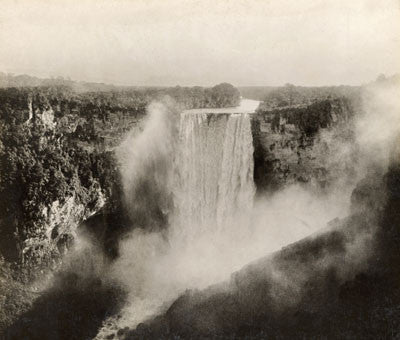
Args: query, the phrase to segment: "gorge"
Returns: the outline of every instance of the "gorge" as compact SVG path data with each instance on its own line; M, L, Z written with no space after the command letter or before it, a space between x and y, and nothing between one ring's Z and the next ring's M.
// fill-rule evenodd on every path
M4 322L7 338L30 336L34 338L132 338L242 336L263 337L267 334L289 337L317 335L321 328L313 328L311 320L317 316L324 332L334 334L336 324L346 321L346 309L355 314L348 319L344 332L358 336L368 331L368 326L357 330L352 322L363 310L362 304L350 308L340 297L362 285L373 285L374 278L394 285L391 272L384 271L384 255L371 260L372 255L397 246L388 241L397 232L389 227L386 218L395 223L396 194L387 189L397 184L397 161L377 162L374 153L365 158L371 147L364 148L357 127L370 112L359 104L368 89L360 89L346 96L322 96L309 102L281 107L267 107L268 100L257 108L254 102L244 108L184 109L160 98L142 115L121 114L122 125L131 119L131 130L120 134L118 143L85 141L74 131L60 135L64 117L77 119L81 113L62 114L61 104L49 103L56 125L41 127L40 116L20 128L44 131L43 135L60 148L74 141L75 153L81 148L102 155L115 154L115 160L106 172L114 185L106 182L96 160L88 172L83 166L67 185L76 188L76 177L81 180L82 189L71 192L78 205L66 199L67 209L53 203L44 229L31 229L17 240L42 260L33 262L27 250L22 266L47 266L47 258L54 259L55 269L45 283L38 278L29 289L37 289L38 296L21 299L30 302L15 313L15 320ZM397 135L397 128L384 139L370 140L375 146L387 147L388 159L394 159L397 151L393 143ZM369 311L384 319L376 290L368 288L373 297ZM100 107L89 126L98 127L104 116L103 134L108 120ZM379 109L379 96L374 97L375 85L371 85L369 97ZM333 326L326 325L333 309L337 315ZM86 326L76 330L68 328L77 320ZM280 322L288 319L296 326L288 329ZM72 304L60 315L59 304ZM397 109L394 104L385 107L387 113ZM40 138L39 149L47 141ZM382 332L382 321L375 332ZM27 291L17 286L18 293ZM61 166L59 172L69 168ZM39 245L42 253L35 250Z
M0 340L316 340L400 340L400 0L167 0L0 0Z

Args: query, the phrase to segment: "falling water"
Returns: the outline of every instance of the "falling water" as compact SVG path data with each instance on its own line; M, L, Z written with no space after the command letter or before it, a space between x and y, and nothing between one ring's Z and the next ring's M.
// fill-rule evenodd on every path
M250 118L248 114L217 114L195 113L189 111L182 113L179 130L179 137L180 141L176 167L177 179L175 190L175 196L177 224L184 235L196 237L197 231L203 232L212 227L217 232L223 230L235 216L242 216L251 210L255 190L253 179L254 160ZM193 226L197 230L190 230L189 226Z
M147 233L140 230L134 230L131 236L120 244L121 257L113 264L113 276L119 278L129 289L129 300L118 317L113 317L106 320L96 339L104 339L117 330L124 327L133 328L165 307L185 290L196 288L201 289L227 278L229 274L243 266L248 260L245 237L249 237L250 218L255 190L253 179L253 146L250 117L247 113L232 113L228 114L196 112L188 111L181 113L173 155L168 152L146 152L147 156L172 166L172 185L174 209L169 216L168 236L161 233ZM166 129L160 129L160 133L149 133L153 124L149 124L141 134L146 137L144 145L150 144L163 149L163 144L170 140L165 137ZM151 179L153 167L146 167L133 173L147 173ZM136 166L151 164L153 162L135 162ZM163 120L164 115L158 115L157 119Z

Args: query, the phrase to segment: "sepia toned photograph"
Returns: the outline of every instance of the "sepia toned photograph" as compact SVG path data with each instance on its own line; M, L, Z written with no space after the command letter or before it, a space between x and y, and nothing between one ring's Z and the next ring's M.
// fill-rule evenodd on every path
M308 339L400 339L400 0L0 0L0 340L85 340Z

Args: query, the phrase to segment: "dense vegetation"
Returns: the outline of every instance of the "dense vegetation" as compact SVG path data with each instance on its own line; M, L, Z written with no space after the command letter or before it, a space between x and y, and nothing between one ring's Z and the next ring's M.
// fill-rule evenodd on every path
M352 98L357 97L361 87L355 86L347 86L343 85L339 86L313 87L296 86L291 84L286 84L283 86L258 86L238 87L243 97L256 100L262 101L260 107L261 111L291 107L302 107L307 106L317 101L342 97Z
M29 308L37 295L30 287L33 276L39 275L55 263L72 241L70 230L54 227L49 236L47 229L49 209L58 201L58 208L69 204L84 207L75 218L80 222L86 215L97 211L104 198L108 206L98 218L108 220L107 228L102 228L101 223L96 223L94 234L103 236L104 246L112 256L115 252L113 237L118 237L120 228L120 192L119 175L113 150L132 126L137 126L146 114L146 107L152 101L169 95L181 109L192 108L230 106L239 104L240 96L238 90L228 84L221 84L211 88L192 87L152 88L116 87L111 85L82 83L61 79L45 80L27 76L16 77L0 74L0 297L0 332L13 322L15 317ZM87 321L92 322L96 317L101 322L108 307L117 294L102 286L94 279L93 284L75 300L75 304L79 310L90 309L95 302L100 306L94 314L87 313ZM53 292L65 303L70 303L70 293L64 294L64 287ZM69 293L75 274L67 274L63 279ZM49 242L41 242L51 237L52 248L46 248ZM71 308L71 319L77 315L77 311ZM104 304L99 304L99 299L103 299Z
M307 136L311 136L317 133L320 128L328 128L336 119L345 118L347 112L352 111L352 104L348 98L344 97L342 98L321 100L304 107L290 107L279 109L274 109L268 110L258 109L258 113L265 115L267 121L271 123L271 127L273 131L279 131L280 129L284 129L286 124L292 124ZM332 110L334 106L336 110Z
M0 329L10 339L28 337L78 339L93 337L106 317L118 312L124 294L97 275L98 269L91 263L77 266L79 273L63 268L55 276L54 285L39 294L22 283L10 261L20 259L22 242L41 233L42 211L54 201L64 202L67 197L75 196L78 203L90 208L96 206L100 191L110 203L119 189L117 172L112 150L126 131L145 115L145 108L149 101L169 94L184 108L236 105L240 95L230 84L221 84L211 89L196 88L120 88L83 84L79 91L67 82L62 84L39 83L39 87L6 88L0 91L0 265ZM206 292L187 292L173 304L166 314L133 330L125 329L118 331L118 336L130 338L149 338L171 336L226 337L267 336L279 338L352 337L389 337L399 330L398 318L399 286L399 235L397 226L399 221L399 169L396 162L386 175L370 180L375 184L364 188L360 183L352 198L365 208L337 225L336 230L296 243L275 254L273 258L281 271L287 273L290 282L295 280L297 271L312 272L303 285L302 299L295 305L278 311L272 303L276 293L264 267L271 259L263 260L232 276L233 291L219 292L217 286ZM344 115L350 102L339 94L329 97L328 90L302 89L289 86L271 92L259 111L275 132L292 123L307 138L312 139L319 129L329 126L342 108ZM354 233L379 223L378 255L364 272L344 282L333 265L318 269L326 254L330 254L342 264L343 253ZM109 233L111 228L117 229L121 218L115 210L111 214L95 215L92 220L93 227L113 256L118 256L115 248L108 246L117 244L120 234ZM88 254L79 254L79 260L100 263L90 248ZM380 196L386 188L390 197L386 205ZM290 288L282 293L296 298ZM376 213L380 219L371 218Z
M71 80L60 77L48 79L42 79L26 75L20 75L16 76L0 72L0 88L43 87L51 88L58 87L62 87L70 90L75 93L84 93L93 92L96 97L101 93L110 100L110 96L115 100L114 104L133 106L139 108L144 101L152 100L158 96L168 95L172 97L186 109L195 108L212 108L238 106L240 99L240 92L230 84L226 83L222 83L210 88L206 88L198 86L192 87L183 87L179 86L173 87L147 87L117 86L101 83L76 82Z
M68 197L75 196L78 202L86 206L90 209L96 205L100 189L108 198L111 193L111 189L115 176L115 167L108 151L97 151L91 152L75 138L75 133L64 130L65 126L60 124L60 128L51 129L38 119L32 124L22 123L23 110L15 110L15 116L11 116L7 103L0 109L2 120L0 124L1 133L0 164L0 213L2 237L0 243L3 255L16 261L21 255L20 242L28 238L36 236L41 232L40 225L44 220L43 210L53 202L58 200L62 205Z
M2 235L0 242L0 254L13 261L22 259L22 244L24 240L40 235L45 218L43 211L56 201L63 204L68 197L74 196L77 204L81 204L91 210L96 206L101 192L107 200L111 198L113 189L117 184L118 178L112 150L118 143L125 132L138 122L146 113L146 106L153 100L159 99L167 95L173 98L181 108L219 107L238 105L240 100L240 94L232 85L224 83L211 88L194 87L154 88L139 88L119 87L74 82L60 79L52 80L42 80L28 76L12 77L1 74L3 84L19 85L25 83L40 85L35 87L7 87L0 90L0 228Z

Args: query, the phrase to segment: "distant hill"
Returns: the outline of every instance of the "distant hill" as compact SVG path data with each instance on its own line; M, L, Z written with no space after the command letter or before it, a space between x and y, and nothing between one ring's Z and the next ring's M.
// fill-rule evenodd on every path
M13 87L27 87L50 86L67 86L73 88L76 92L95 91L107 91L112 90L118 88L115 86L110 84L87 82L75 81L61 77L51 78L40 78L24 74L22 75L16 75L0 72L0 88Z

